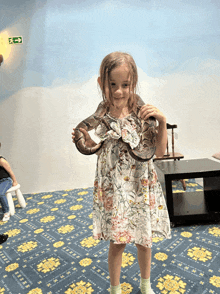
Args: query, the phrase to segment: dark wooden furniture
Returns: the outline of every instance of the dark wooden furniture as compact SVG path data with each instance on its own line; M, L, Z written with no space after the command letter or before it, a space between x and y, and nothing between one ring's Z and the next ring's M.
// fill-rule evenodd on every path
M172 152L169 152L169 141L167 137L167 147L166 154L162 157L158 157L154 158L154 161L161 160L169 160L167 159L179 160L185 157L184 156L184 155L180 153L175 152L174 135L174 129L178 128L176 124L170 125L172 124L167 123L167 130L170 130L171 128L171 140L172 148Z
M170 125L172 124L167 123L167 130L171 130L171 137L172 151L170 154L169 149L169 141L167 137L167 145L166 154L162 157L156 157L152 160L154 161L163 160L175 160L173 161L179 160L184 158L184 155L180 153L176 152L175 153L174 140L174 129L178 128L176 124ZM186 190L186 185L184 179L180 179L181 182L183 186L183 189Z
M193 221L214 220L212 221L220 220L220 163L209 159L197 159L193 160L169 161L158 161L154 163L157 171L159 181L160 181L166 198L168 210L172 226L176 223L181 223L185 221ZM174 193L172 191L172 181L185 178L183 179L198 178L203 178L203 191L190 192Z

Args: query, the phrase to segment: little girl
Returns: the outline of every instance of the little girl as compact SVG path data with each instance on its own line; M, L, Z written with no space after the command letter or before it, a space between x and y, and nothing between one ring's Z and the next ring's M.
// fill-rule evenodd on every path
M94 187L93 212L93 235L94 239L110 241L108 260L110 279L110 293L121 293L120 276L123 252L127 243L135 243L141 275L140 287L142 294L154 294L150 282L151 250L153 237L171 238L171 233L169 217L165 201L152 160L145 162L136 161L129 154L126 142L134 149L138 144L141 131L140 119L135 114L136 98L135 92L138 78L136 65L133 59L128 53L115 52L106 56L102 61L98 82L102 92L103 99L108 110L104 117L105 123L101 123L96 129L96 134L104 143L102 147L97 153L98 157ZM151 116L155 117L158 122L156 142L156 156L163 156L165 152L167 139L166 118L162 112L152 105L147 104L141 107L140 115L142 120L146 120ZM84 129L79 130L84 133L87 147L94 147L94 142ZM73 128L72 137L74 143L75 133ZM107 129L106 125L110 125L111 130Z

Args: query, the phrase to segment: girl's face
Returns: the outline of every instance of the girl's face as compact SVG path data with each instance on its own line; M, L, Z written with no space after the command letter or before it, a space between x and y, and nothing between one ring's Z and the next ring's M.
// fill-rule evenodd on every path
M131 80L128 67L124 64L117 67L112 70L109 77L110 91L113 104L116 108L120 108L127 107L128 105L128 101L130 97L130 92Z

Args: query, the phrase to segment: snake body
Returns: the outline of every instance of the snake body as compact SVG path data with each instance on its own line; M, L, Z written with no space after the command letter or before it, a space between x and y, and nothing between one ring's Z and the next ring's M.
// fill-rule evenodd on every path
M130 154L135 160L144 162L150 160L154 155L156 148L155 144L156 140L156 121L154 117L151 117L146 121L141 120L141 135L140 144L136 148L132 149L128 143L126 143ZM87 132L97 127L103 120L103 118L107 111L107 109L104 102L101 102L98 107L94 114L93 114L78 124L75 129L75 137L74 141L79 152L85 155L90 155L95 153L103 147L104 140L97 144L94 142L94 147L87 147L85 144L85 138L83 133L78 129L83 127ZM137 103L137 107L136 114L139 118L139 113L142 106L145 104L142 99L138 95Z

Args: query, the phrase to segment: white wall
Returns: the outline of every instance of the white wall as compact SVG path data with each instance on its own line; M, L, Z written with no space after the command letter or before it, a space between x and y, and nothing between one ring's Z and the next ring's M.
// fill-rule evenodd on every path
M33 192L58 190L92 186L95 169L96 155L90 156L85 156L78 152L72 142L71 137L72 128L82 120L94 112L99 101L98 90L97 92L96 81L92 81L92 86L91 90L87 89L91 83L79 87L68 85L58 88L49 89L40 87L23 89L2 103L0 109L0 116L5 125L1 127L2 146L1 152L9 161L22 187L22 192Z
M190 66L188 64L177 73L159 78L147 78L143 72L140 73L140 89L144 97L149 97L150 103L155 104L158 108L162 110L167 117L167 121L172 124L177 124L178 128L176 132L177 134L175 144L180 152L183 153L186 159L201 158L210 158L215 153L220 151L220 117L219 113L220 105L220 61L210 59L205 62L201 62L194 71L190 69L194 61L192 59Z

